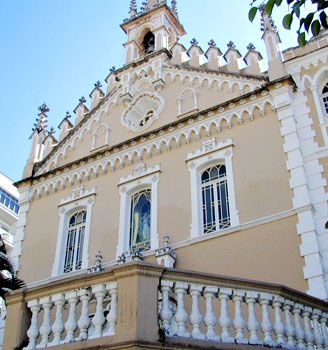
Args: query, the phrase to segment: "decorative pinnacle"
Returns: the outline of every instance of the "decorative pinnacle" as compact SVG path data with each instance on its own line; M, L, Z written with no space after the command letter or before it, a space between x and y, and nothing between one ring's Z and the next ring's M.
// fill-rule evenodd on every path
M48 132L48 135L53 135L55 132L55 130L52 126Z
M212 39L208 42L208 45L211 47L215 47L216 46L216 42Z
M131 0L129 11L130 17L133 17L137 15L138 13L137 9L137 5L136 0Z
M94 84L95 88L101 88L102 86L101 82L99 80Z
M177 3L177 1L176 0L172 0L171 3L171 9L173 13L177 16L178 16Z
M79 100L79 101L81 104L86 103L86 100L84 96L82 96Z
M194 45L198 45L198 41L194 38L190 41L190 44Z
M69 111L67 111L66 114L65 118L69 119L70 117L71 119L71 115Z
M42 105L38 107L38 110L42 113L44 114L50 111L50 110L47 105L48 104L44 103Z
M228 48L231 49L235 49L236 47L236 46L233 41L230 40L227 45Z
M115 72L116 68L117 67L113 66L110 68L110 73L111 73Z
M261 31L263 31L263 32L268 30L273 31L277 31L277 28L271 16L267 16L269 15L265 12L265 5L263 4L261 4L258 8L261 14Z
M256 48L252 43L249 43L247 46L247 50L253 51L257 49Z

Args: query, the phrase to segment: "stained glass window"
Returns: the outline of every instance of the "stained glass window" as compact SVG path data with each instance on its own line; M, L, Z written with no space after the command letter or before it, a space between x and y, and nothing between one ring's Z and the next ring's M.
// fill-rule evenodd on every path
M150 248L150 240L151 218L151 190L145 190L137 193L132 196L131 201L130 229L130 249L136 249L146 250Z

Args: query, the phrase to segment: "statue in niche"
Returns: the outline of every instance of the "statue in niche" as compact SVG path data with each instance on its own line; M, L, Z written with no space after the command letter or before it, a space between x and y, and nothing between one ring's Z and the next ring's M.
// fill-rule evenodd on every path
M148 32L145 36L143 42L143 43L145 54L149 54L155 51L155 37L153 33L152 32Z

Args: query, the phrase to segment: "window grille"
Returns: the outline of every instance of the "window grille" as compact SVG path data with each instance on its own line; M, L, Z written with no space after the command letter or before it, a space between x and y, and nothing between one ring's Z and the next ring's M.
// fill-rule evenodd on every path
M151 217L151 190L145 190L139 192L135 194L131 197L131 204L130 227L130 247L132 250L135 249L146 250L150 249L150 239Z
M231 223L230 220L229 204L227 180L226 168L225 165L219 165L206 169L201 175L202 203L203 225L204 232L205 234L217 231L229 227Z
M76 213L70 218L68 227L67 232L67 236L65 257L64 268L64 273L68 273L76 270L80 270L82 266L82 262L83 246L85 230L86 216L87 211L83 211Z

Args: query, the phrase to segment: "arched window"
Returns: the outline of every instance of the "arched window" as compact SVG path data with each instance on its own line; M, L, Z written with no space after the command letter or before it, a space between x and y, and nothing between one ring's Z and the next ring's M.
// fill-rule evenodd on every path
M143 42L143 46L145 55L146 55L155 51L155 38L154 34L150 31L144 36Z
M207 169L201 173L202 206L203 224L204 233L211 233L230 226L230 219L229 204L227 180L226 166L221 164L221 165L214 166Z
M71 216L68 223L66 243L66 247L64 265L64 273L67 273L81 269L82 265L83 244L86 224L87 211L80 211Z
M130 249L137 249L146 250L150 248L151 214L151 189L141 191L135 194L131 198L131 203L130 226Z
M325 86L323 88L321 96L323 104L323 108L325 113L328 114L328 81Z

